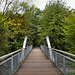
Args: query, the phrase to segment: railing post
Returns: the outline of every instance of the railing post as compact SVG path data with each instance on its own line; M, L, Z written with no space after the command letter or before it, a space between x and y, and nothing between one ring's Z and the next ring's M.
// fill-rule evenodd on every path
M19 56L20 54L18 52L18 68L19 66L20 60Z
M13 75L13 55L11 58L11 67L12 75Z
M24 51L26 47L27 37L26 35L24 41L23 46L22 55L23 61L24 59Z
M54 61L54 57L52 53L51 45L49 39L48 35L47 37L46 35L47 44L49 49L50 54L50 58L53 62Z
M57 52L55 52L55 57L56 65L57 67Z
M54 62L55 61L53 51L52 52L52 61Z
M63 54L63 71L64 75L65 75L66 68L65 70L66 67L65 66L66 61L65 60L65 56Z

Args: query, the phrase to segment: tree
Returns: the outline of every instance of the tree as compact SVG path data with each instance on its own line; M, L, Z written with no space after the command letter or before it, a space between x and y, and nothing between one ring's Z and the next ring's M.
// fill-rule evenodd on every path
M40 9L34 7L34 5L33 5L28 9L26 10L24 14L27 18L28 24L30 29L31 35L30 33L31 36L30 37L34 47L39 45L38 42L39 37L38 32L38 27L39 21L39 17L42 12Z
M3 18L2 17L2 13L0 13L0 18L1 18L3 19L2 20L0 20L1 24L0 25L0 56L1 56L10 52L8 42L8 30L7 21L3 22L5 19L6 18Z
M50 0L49 4L47 4L43 13L41 23L39 31L41 33L39 34L41 38L46 37L48 35L50 38L51 43L52 47L60 49L65 50L64 46L65 44L65 40L64 39L65 37L63 29L64 28L63 25L63 21L62 21L65 16L66 16L67 10L63 2L58 1L56 2L51 2Z
M5 15L9 7L14 1L15 0L0 0L0 6L2 10L3 14L1 15L4 16Z
M0 23L0 34L1 32L0 37L0 42L1 40L0 45L0 56L1 56L8 53L18 49L22 48L23 41L25 36L26 35L30 34L29 27L27 24L29 23L26 21L26 16L22 16L24 15L17 13L16 15L13 11L13 10L8 9L8 12L3 15L5 16L2 16L3 12L0 13L0 20L1 18Z
M65 29L64 32L66 36L65 39L66 43L67 41L66 49L68 49L71 53L75 53L74 48L75 50L75 40L74 42L75 38L75 19L74 12L72 10L67 13L68 14L67 17L64 18L65 26L64 25Z

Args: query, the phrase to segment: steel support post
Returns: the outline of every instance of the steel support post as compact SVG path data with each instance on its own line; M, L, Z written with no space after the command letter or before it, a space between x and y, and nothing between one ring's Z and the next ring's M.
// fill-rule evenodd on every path
M66 61L64 60L66 60L64 54L63 56L63 71L64 75L65 75L66 69L65 70L66 66L65 68Z

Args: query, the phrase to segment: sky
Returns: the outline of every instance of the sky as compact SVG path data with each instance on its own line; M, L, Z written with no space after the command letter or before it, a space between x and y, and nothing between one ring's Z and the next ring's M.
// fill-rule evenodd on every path
M45 8L47 2L48 4L49 0L18 0L21 1L19 2L26 1L24 2L29 1L27 2L31 5L34 4L34 5L42 10ZM73 9L71 8L75 9L75 0L63 0L61 1L66 1L66 6L72 7L69 9ZM1 12L4 5L3 3L0 7L0 10ZM54 1L56 0L51 0Z
M31 4L35 4L34 5L42 10L44 9L46 4L49 0L31 0L33 1L29 3ZM62 1L66 1L67 6L71 7L72 8L70 9L75 8L75 0L64 0Z
M46 4L49 0L33 0L32 3L30 1L30 4L33 4L37 7L41 9L42 11L44 9Z

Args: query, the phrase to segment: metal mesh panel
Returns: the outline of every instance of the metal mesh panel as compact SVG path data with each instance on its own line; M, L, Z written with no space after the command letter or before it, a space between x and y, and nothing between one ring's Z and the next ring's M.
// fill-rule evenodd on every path
M45 50L45 54L49 59L50 57L49 49L47 49Z
M61 56L61 55L57 53L57 66L63 73L63 56Z
M45 49L41 44L41 49L44 53L45 55Z
M11 64L11 59L9 59L9 60L5 62L1 65L0 66L0 75L12 75Z
M53 55L52 59L54 63L56 63L55 54L54 50L53 52L52 50Z
M75 75L75 62L71 61L71 60L66 58L66 75Z
M21 64L22 60L22 52L20 52L18 58L19 56L19 64Z
M24 52L24 58L26 58L26 49Z
M50 58L50 53L48 48L47 51L47 57Z
M29 46L29 48L28 46L26 50L25 48L24 54L24 58L26 58L28 54L29 54L32 49L32 46Z
M18 54L14 56L13 59L13 71L14 73L17 69L19 64L17 63L19 62L18 59Z
M23 60L23 53L22 49L20 50L16 52L15 51L13 55L13 52L11 55L10 53L10 58L8 58L2 62L0 64L0 75L11 75L15 73L15 72L18 68L22 62ZM25 57L29 54L32 49L32 46L30 46L25 50L24 51L24 57ZM20 51L21 51L21 52L20 53ZM16 53L18 54L15 54Z
M24 53L25 51L24 55L24 58L26 58L28 54L28 49L29 48L25 49Z
M63 51L64 54L61 54L59 50L59 53L57 49L55 52L53 48L52 51L52 55L50 55L50 53L47 47L46 47L42 45L40 46L42 51L43 51L46 56L51 58L50 56L52 56L52 61L54 62L59 69L60 71L61 69L61 72L65 75L75 75L75 60L71 58L67 57L69 56L63 55L66 53L64 52ZM70 55L70 54L69 53L69 55Z
M48 50L46 46L41 46L41 49L48 58L50 58L50 54L49 49Z
M25 53L26 58L28 54L28 50L26 48Z
M42 50L44 53L45 55L45 50L42 46Z

